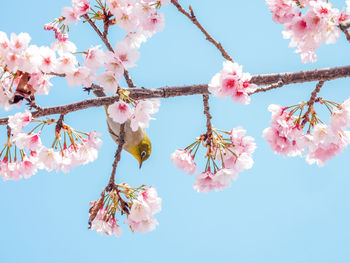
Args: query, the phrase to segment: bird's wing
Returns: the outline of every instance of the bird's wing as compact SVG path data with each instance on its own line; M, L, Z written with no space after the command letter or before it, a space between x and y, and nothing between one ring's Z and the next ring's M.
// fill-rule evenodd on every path
M108 121L107 122L108 130L113 140L117 142L118 140L119 142L119 136L112 130Z

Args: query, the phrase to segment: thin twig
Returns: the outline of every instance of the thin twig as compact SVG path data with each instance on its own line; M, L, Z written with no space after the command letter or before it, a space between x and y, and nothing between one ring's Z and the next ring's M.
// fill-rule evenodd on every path
M123 146L125 142L125 123L120 126L120 131L118 141L118 147L115 154L115 158L113 163L112 166L112 171L109 182L106 188L106 191L109 192L114 188L115 184L115 179L116 169L121 157L121 154Z
M7 127L7 137L10 138L11 136L11 132L12 134L11 129L11 128L8 124Z
M91 19L88 14L86 14L82 16L84 17L99 36L104 43L108 50L114 53L114 51L107 37L107 33L105 36ZM124 78L125 78L129 88L134 88L135 86L127 70L125 68L124 73Z
M302 118L303 120L301 125L302 127L310 120L309 118L309 114L312 112L314 103L315 103L317 96L318 92L319 93L325 82L325 81L322 80L318 82L315 89L312 93L310 98L308 102L307 101L308 108L306 112Z
M212 126L211 121L212 117L210 113L209 100L209 95L205 94L203 94L203 101L204 109L204 113L206 117L206 121L207 133L206 132L207 138L207 145L210 146L211 146L212 136ZM210 149L209 150L210 152Z
M178 1L179 0L171 0L171 2L178 10L180 12L190 19L194 25L196 25L200 30L206 37L206 39L214 45L215 45L217 49L221 52L222 55L225 59L233 62L233 60L230 56L222 46L221 43L217 42L204 28L198 21L191 6L189 6L190 12L190 13L185 10Z
M103 205L103 203L105 195L105 190L104 188L101 194L101 198L89 209L89 213L90 215L88 223L89 227L88 226L89 230L93 221L96 217L98 212Z
M111 45L108 40L99 29L96 25L91 19L88 14L86 14L81 17L84 17L86 20L91 26L99 36L104 43L108 50L112 52L114 52L114 51Z
M247 94L250 95L251 95L262 92L267 92L267 91L281 87L283 87L285 85L282 80L279 80L278 82L271 84L262 88L257 89Z
M55 136L58 137L59 137L60 133L61 130L63 126L64 114L61 114L58 121L57 121L55 129Z

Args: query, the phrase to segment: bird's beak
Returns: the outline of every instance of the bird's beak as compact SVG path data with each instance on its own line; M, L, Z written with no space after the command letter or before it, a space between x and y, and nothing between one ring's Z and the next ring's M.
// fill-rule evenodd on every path
M141 160L139 162L139 169L141 169L143 161L142 157Z

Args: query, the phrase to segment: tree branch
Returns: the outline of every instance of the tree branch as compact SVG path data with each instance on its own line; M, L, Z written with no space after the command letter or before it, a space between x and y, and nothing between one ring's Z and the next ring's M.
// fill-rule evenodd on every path
M125 142L125 123L120 126L120 130L118 142L118 147L116 152L114 161L112 165L112 171L110 179L108 184L106 188L106 191L109 192L114 188L115 184L115 179L116 169L119 162L121 158L121 154L123 146Z
M212 136L212 126L211 121L212 117L210 113L209 100L209 95L207 94L203 94L203 98L204 112L205 115L207 120L206 119L207 134L206 132L207 137L206 141L208 146L211 146ZM210 148L209 151L211 150Z
M321 80L325 81L334 79L350 77L350 66L345 66L343 67L329 68L323 69L290 73L266 74L253 76L251 82L257 85L270 85L260 89L258 89L250 95L257 93L270 90L277 88L281 85L286 85L290 84L317 81ZM152 98L164 98L203 94L209 94L207 84L200 84L196 85L176 86L151 89L125 89L130 93L130 97L136 100ZM64 115L68 113L81 110L92 107L99 107L105 105L110 105L119 99L119 95L112 95L114 96L109 96L91 99L87 99L82 101L66 105L44 108L40 110L32 112L33 117L39 117L56 114L62 114ZM2 118L0 121L0 125L6 125L8 118ZM92 85L91 89L103 89L96 85Z
M222 55L225 59L233 62L233 60L230 56L225 50L222 46L221 43L217 42L204 28L198 21L191 6L189 6L190 12L190 13L185 10L180 4L178 1L179 0L171 0L171 2L178 10L180 12L190 19L194 25L196 25L199 29L206 37L206 39L210 42L220 51Z
M309 120L309 115L313 110L313 106L316 100L317 95L320 91L324 84L324 80L323 82L322 80L318 82L315 89L312 93L310 98L308 102L307 101L308 108L306 112L303 117L303 120L301 126L303 127L310 119Z
M294 72L290 72L274 74L265 74L252 76L251 83L258 85L268 85L276 83L282 81L284 85L308 82L317 81L321 79L326 81L334 79L350 77L350 65L347 66L319 69L307 71ZM258 91L261 92L262 90Z
M249 93L247 94L250 95L251 95L262 92L267 92L267 91L281 87L285 85L281 79L278 82L271 84L262 88L256 89L256 90Z
M84 17L86 20L91 26L99 36L104 43L108 50L112 52L114 52L114 51L112 47L108 40L99 29L96 25L91 19L88 14L86 14L81 17Z

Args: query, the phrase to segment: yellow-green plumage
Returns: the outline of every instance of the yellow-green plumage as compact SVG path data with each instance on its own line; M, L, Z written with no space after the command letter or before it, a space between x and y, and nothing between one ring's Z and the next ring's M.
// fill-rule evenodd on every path
M151 153L151 143L144 129L140 128L136 131L132 131L130 124L130 119L125 124L125 139L124 137L125 142L122 148L133 155L135 159L139 162L140 168L141 168L143 162L148 159ZM118 139L121 125L113 121L109 116L107 110L107 106L105 106L105 110L107 117L107 122L108 128L110 135L114 141L118 144ZM99 97L105 96L104 92L97 90L93 90L94 94Z

